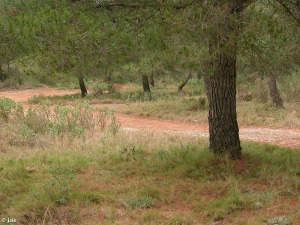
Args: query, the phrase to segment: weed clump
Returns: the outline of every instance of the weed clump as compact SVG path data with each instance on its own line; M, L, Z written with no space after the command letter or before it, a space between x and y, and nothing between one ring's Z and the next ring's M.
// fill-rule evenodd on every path
M6 132L1 132L2 140L6 140L8 144L12 146L28 145L32 146L39 143L45 143L42 139L53 140L59 138L61 139L67 137L68 141L73 141L75 138L80 137L84 138L87 132L98 129L102 132L107 132L115 135L118 131L120 126L119 122L115 116L113 111L107 108L97 109L93 109L90 104L86 103L79 104L74 107L69 107L59 106L51 107L51 103L49 101L45 101L40 105L34 108L29 108L25 113L21 106L17 104L12 100L8 99L0 99L0 118L4 120L2 127Z

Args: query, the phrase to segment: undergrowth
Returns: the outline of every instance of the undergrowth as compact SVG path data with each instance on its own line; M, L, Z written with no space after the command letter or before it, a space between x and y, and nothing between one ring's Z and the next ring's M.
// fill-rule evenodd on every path
M4 98L0 98L0 119L3 121L0 127L1 131L2 146L7 144L16 146L29 145L47 145L54 141L58 141L64 144L64 140L71 142L76 138L85 138L86 134L96 129L102 132L107 132L116 135L120 125L112 110L107 108L93 109L89 103L81 103L73 107L61 106L51 106L49 101L45 101L37 107L31 108L31 106L28 110L24 111L21 105L17 104L12 100Z

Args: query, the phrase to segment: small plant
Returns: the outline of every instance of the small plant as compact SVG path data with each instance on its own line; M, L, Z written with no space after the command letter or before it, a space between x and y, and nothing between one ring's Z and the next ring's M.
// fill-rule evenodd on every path
M50 175L51 174L52 178L46 182L45 186L47 191L52 198L58 205L66 205L71 196L71 184L75 177L75 173L73 169L59 167L55 168L51 167L49 170Z

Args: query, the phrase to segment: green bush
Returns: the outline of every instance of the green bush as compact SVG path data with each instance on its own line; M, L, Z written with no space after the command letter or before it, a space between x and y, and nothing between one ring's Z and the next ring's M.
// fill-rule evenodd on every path
M0 118L5 119L3 120L8 121L9 117L15 117L22 114L23 113L23 109L21 105L16 103L16 102L8 98L0 98Z
M115 92L115 89L112 84L110 84L100 81L97 81L93 82L91 86L91 90L93 91L96 96L101 95L105 93L111 93Z

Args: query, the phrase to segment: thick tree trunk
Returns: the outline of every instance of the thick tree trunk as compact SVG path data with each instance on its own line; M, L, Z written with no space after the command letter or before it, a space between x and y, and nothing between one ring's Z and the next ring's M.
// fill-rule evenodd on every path
M77 79L79 79L79 84L81 91L81 96L84 97L86 96L87 92L87 91L84 80L83 76L81 76Z
M144 92L151 92L149 83L148 76L144 75L142 75L142 80L143 88Z
M178 90L180 93L184 87L192 77L192 75L191 71L190 71L186 79L179 85Z
M238 23L241 10L235 1L227 1L232 4L228 4L221 1L217 1L216 8L224 13L217 15L216 19L221 22L216 24L215 29L210 38L210 44L209 49L210 55L211 69L209 69L209 82L210 86L209 95L209 129L210 137L209 139L211 151L216 155L227 155L232 159L241 159L241 148L239 136L239 129L237 121L236 104L236 68L237 46L237 38L239 30Z
M152 87L154 87L155 83L154 78L154 74L152 73L149 77L149 82Z
M275 75L272 73L269 78L269 83L268 81L270 94L271 95L273 103L274 106L279 109L283 109L284 108L282 99L281 98L280 94L277 87L277 83Z
M241 149L239 135L239 130L237 121L236 104L236 57L223 53L219 54L220 59L213 62L214 71L210 77L209 108L209 116L210 148L216 155L228 154L233 159L241 159Z

